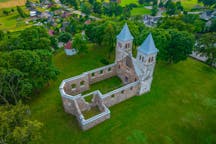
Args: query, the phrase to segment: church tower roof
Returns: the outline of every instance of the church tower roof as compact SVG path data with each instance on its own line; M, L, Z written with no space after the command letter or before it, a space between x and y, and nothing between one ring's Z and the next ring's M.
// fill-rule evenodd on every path
M129 41L134 39L134 38L131 34L127 24L126 22L123 28L119 34L118 36L117 34L117 39L123 41Z
M138 51L144 54L148 54L146 55L156 53L159 51L155 46L154 40L153 40L151 32L142 44L138 49Z

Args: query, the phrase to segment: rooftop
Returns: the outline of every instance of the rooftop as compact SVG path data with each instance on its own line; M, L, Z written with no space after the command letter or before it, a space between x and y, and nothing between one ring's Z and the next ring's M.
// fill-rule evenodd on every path
M144 54L150 54L157 53L159 50L156 48L151 32L142 44L138 49L138 51Z
M118 40L125 41L129 41L134 39L134 38L131 34L129 29L127 23L126 23L120 33L117 37Z

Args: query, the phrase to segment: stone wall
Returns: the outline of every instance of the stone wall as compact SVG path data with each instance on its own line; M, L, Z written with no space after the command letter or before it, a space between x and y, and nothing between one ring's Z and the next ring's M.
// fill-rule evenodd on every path
M103 102L107 107L110 107L121 102L134 96L138 95L139 87L139 82L137 81L133 83L131 83L129 84L120 88L105 94L102 96Z
M89 89L89 85L105 79L112 77L116 75L116 64L112 64L104 67L103 67L90 71L84 73L78 76L73 77L65 80L63 81L64 85L63 88L66 94L74 96L77 95Z
M89 84L88 73L82 73L84 74L74 77L73 77L69 79L64 80L65 84L64 85L64 89L65 93L69 94L70 95L74 96L83 92L84 91L88 90L89 88Z
M87 130L93 127L106 120L110 118L110 112L106 107L105 111L95 116L90 118L91 119L84 120L86 119L82 119L80 122L80 125L82 129L83 130Z
M89 83L92 84L106 79L112 77L116 75L116 64L113 64L103 67L90 71L86 72L88 73L89 80Z
M135 71L132 60L132 58L128 56L126 57L122 60L117 62L116 71L117 71L117 75L120 77L124 84L126 84L134 82L138 80L138 78Z
M69 113L73 115L78 116L82 113L81 112L78 105L74 99L70 96L71 97L66 96L62 96L63 105L65 112Z

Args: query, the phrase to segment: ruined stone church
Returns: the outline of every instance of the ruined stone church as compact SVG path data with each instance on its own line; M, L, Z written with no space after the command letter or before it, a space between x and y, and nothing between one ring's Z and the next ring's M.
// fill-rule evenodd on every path
M132 49L134 36L133 38L126 23L118 36L117 35L116 53L115 62L112 64L89 71L85 72L80 75L63 80L59 88L65 112L74 115L77 119L80 126L82 130L87 130L104 121L110 118L111 113L109 109L112 106L128 99L134 96L140 96L145 93L150 91L153 78L154 67L155 67L158 50L155 46L151 33L147 37L142 44L138 47L136 59L132 55ZM114 76L118 76L122 80L123 86L107 93L103 94L98 90L92 92L88 94L82 95L83 91L89 90L91 84L104 80ZM89 111L96 108L100 111L96 114L90 117L85 117L84 112ZM91 97L90 101L85 100L87 97Z

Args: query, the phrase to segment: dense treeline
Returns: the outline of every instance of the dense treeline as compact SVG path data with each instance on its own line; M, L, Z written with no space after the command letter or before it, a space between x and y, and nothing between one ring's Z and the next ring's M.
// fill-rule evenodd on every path
M130 4L123 7L116 2L108 2L110 3L103 2L99 2L95 0L86 0L81 2L77 0L60 0L62 3L72 5L75 9L79 9L84 13L88 15L90 15L92 13L98 14L100 16L102 14L103 14L110 17L115 16L120 16L121 19L127 19L131 16L131 12L132 8L137 7L137 5L135 4Z
M1 73L0 82L0 103L9 103L16 104L20 100L27 100L31 98L35 92L37 92L43 87L51 80L55 79L58 73L58 71L54 66L52 62L52 46L51 39L48 35L46 30L41 27L33 27L22 31L14 36L14 35L10 34L6 34L0 42L0 75Z
M136 50L137 46L141 45L141 44L150 32L152 33L157 47L160 51L158 57L160 59L166 61L170 63L176 63L182 60L185 60L192 52L195 41L195 39L194 35L186 31L180 31L176 29L149 28L145 27L142 23L129 21L128 23L130 30L134 37L134 54L136 54ZM86 28L86 34L90 41L91 41L98 44L98 45L102 45L110 49L111 54L114 50L115 46L116 36L120 31L124 23L124 22L120 23L108 22L98 22L90 24Z
M47 84L50 80L54 80L57 76L59 72L54 66L52 60L52 51L57 47L56 42L53 37L49 37L45 28L41 27L31 27L19 32L7 33L0 31L0 106L0 122L0 143L9 143L26 144L38 141L41 137L40 132L43 124L36 120L32 120L30 117L31 113L29 107L21 103L32 98L35 94L37 92Z

